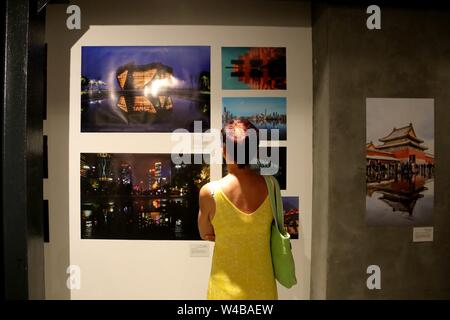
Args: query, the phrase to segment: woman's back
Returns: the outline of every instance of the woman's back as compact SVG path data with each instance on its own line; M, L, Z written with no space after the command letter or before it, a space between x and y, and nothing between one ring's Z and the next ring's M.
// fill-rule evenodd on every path
M270 234L272 218L273 217L264 178L256 174L238 178L232 175L227 176L221 180L210 184L210 188L215 204L214 214L211 219L215 235L215 245L210 279L208 289L208 299L277 299L277 290L273 271L270 248Z
M198 221L199 229L202 239L215 241L211 273L208 288L208 299L250 299L254 300L271 299L277 299L277 290L272 263L270 244L271 227L273 216L267 188L263 177L250 168L258 156L259 136L257 128L248 120L234 119L227 123L222 130L223 146L223 153L229 174L219 181L209 183L201 188L199 198L200 207Z
M247 174L239 179L234 175L229 174L220 180L220 185L223 192L232 203L242 211L251 213L256 210L268 195L265 181L263 177L257 174Z

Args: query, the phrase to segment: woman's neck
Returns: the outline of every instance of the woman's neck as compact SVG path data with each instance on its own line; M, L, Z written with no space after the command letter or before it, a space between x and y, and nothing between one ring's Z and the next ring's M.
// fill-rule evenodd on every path
M227 172L238 177L253 175L257 174L255 172L255 171L250 168L250 166L246 166L241 168L239 168L237 164L231 163L232 164L227 164Z

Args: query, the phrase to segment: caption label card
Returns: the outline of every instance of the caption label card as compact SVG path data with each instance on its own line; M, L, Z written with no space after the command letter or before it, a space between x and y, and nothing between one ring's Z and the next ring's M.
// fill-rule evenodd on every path
M209 257L209 244L207 243L202 243L200 244L191 244L190 247L190 257Z
M415 227L417 228L413 228L413 242L432 242L433 240L433 236L434 228L432 227Z

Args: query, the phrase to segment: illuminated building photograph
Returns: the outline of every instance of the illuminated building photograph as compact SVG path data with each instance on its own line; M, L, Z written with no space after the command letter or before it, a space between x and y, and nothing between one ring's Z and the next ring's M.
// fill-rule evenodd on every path
M291 239L298 239L299 234L298 230L299 224L299 197L290 196L282 197L284 217L284 225L285 229L290 235Z
M231 120L240 119L244 119L249 121L260 130L260 136L263 129L267 132L267 139L271 139L275 137L271 134L273 130L278 130L278 140L286 140L287 131L286 104L286 98L282 97L225 97L222 104L223 108L222 113L222 125L224 125ZM261 140L264 140L261 136Z
M202 121L202 125L205 131L210 128L210 46L203 46L83 46L82 51L81 82L81 132L171 132L176 129L182 128L190 131L194 131L194 121Z
M286 90L286 48L268 47L222 47L222 89L239 89L270 90Z
M175 164L172 160L170 154L136 154L114 153L84 153L80 155L81 209L81 239L129 239L152 240L195 240L200 239L197 226L198 202L198 193L200 188L209 181L209 166L205 164Z
M258 156L258 169L255 168L255 170L260 170L261 175L265 173L260 168L271 168L270 171L275 173L272 174L277 180L279 184L281 190L286 190L287 186L287 147L259 147ZM227 167L225 162L223 162L222 167L222 176L228 175Z
M432 99L367 99L366 164L366 221L369 226L426 226L431 224L433 211L435 162L434 157L434 103Z

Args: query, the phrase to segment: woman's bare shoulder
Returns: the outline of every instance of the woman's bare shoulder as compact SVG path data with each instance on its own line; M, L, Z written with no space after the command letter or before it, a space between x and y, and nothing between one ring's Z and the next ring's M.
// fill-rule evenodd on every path
M200 192L200 197L210 197L212 196L212 192L219 186L223 185L225 176L219 180L211 181L203 185L200 189L199 194Z
M205 184L200 188L199 193L200 198L207 198L211 196L211 182L209 182Z

